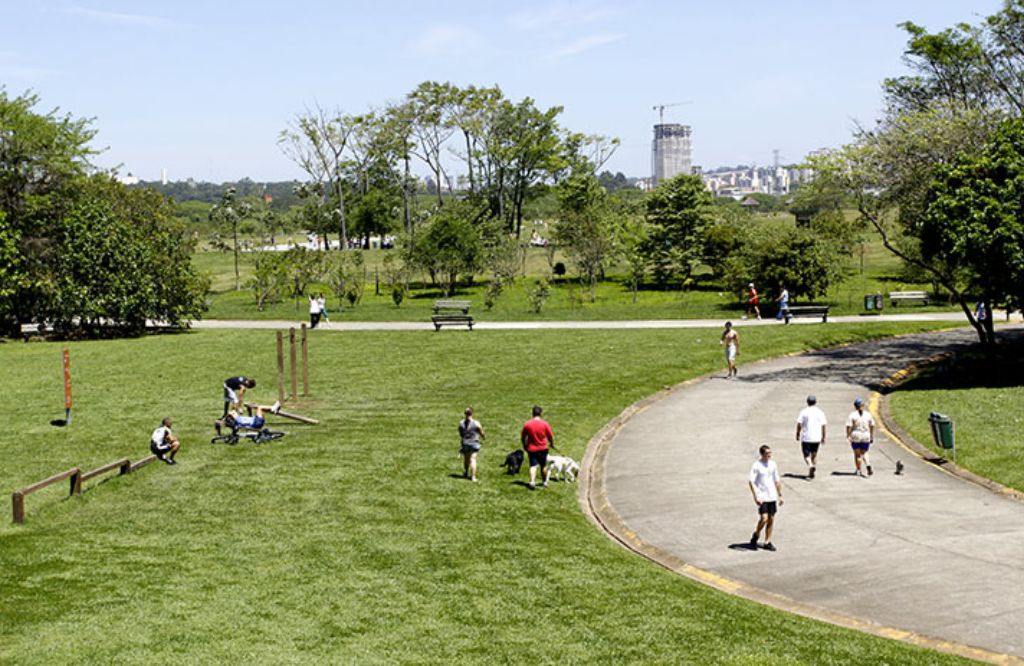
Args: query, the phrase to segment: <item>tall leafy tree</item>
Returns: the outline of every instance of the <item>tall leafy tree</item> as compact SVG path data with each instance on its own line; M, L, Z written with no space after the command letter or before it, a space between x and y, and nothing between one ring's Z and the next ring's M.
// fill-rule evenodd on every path
M705 232L715 219L711 195L699 176L680 174L660 185L649 197L646 208L648 231L644 252L656 281L663 286L671 282L679 282L685 287L689 282L692 272L702 257Z
M618 236L614 218L609 207L607 192L592 172L588 170L567 178L558 185L559 218L555 228L555 239L576 267L588 288L591 303L596 300L596 288L609 261L613 260L618 248Z
M937 259L950 268L949 275L962 293L977 294L989 314L995 305L1024 306L1024 120L1017 118L1004 121L989 142L979 152L963 154L951 164L940 169L928 192L928 204L922 220L921 237L923 257L928 260ZM992 316L978 322L966 303L962 303L967 316L986 342L994 342Z

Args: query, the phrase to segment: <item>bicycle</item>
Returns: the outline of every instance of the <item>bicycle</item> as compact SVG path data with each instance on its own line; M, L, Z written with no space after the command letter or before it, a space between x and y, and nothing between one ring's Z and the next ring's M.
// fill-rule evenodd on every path
M258 430L244 430L240 428L233 428L228 434L220 435L213 437L209 443L224 443L230 445L234 445L243 439L249 439L256 444L260 444L282 438L288 433L272 430L268 428L262 428Z

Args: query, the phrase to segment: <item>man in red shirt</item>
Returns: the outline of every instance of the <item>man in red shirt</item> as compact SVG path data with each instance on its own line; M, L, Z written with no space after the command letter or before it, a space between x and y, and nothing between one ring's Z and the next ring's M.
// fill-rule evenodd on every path
M529 460L529 482L528 487L534 491L538 466L543 469L543 479L542 486L547 488L550 469L547 465L548 446L554 447L553 435L550 425L541 418L543 411L541 407L535 405L532 409L532 418L524 423L521 433L521 441L524 449L527 453Z

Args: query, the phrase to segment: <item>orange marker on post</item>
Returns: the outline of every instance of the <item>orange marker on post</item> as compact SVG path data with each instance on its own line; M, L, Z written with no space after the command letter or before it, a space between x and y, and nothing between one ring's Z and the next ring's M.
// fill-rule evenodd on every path
M64 394L66 417L65 421L67 426L71 424L72 395L70 367L70 356L69 349L65 348L63 352Z

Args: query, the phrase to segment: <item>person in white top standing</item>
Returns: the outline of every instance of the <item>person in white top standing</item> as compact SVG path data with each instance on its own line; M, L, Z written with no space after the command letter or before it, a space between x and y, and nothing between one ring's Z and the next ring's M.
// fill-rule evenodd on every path
M815 395L809 395L806 400L808 406L801 410L798 416L796 426L796 439L801 445L802 453L808 468L808 479L814 479L816 468L816 459L819 447L825 443L827 428L827 419L824 413L816 404L816 399Z
M868 476L873 475L873 470L869 462L868 452L873 439L875 423L874 419L870 412L865 410L865 401L858 397L854 402L855 409L849 415L846 422L846 430L847 438L852 448L855 462L857 476L863 476L862 463L866 468Z
M753 463L749 475L748 484L753 496L754 501L758 509L759 518L756 529L752 535L749 543L752 548L756 549L760 532L764 529L764 550L775 551L776 547L772 544L772 537L774 518L778 508L783 504L782 488L777 466L771 458L772 453L769 445L762 445L759 449L760 458Z

